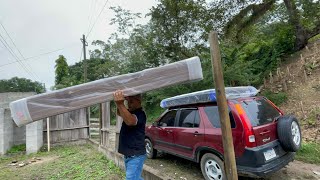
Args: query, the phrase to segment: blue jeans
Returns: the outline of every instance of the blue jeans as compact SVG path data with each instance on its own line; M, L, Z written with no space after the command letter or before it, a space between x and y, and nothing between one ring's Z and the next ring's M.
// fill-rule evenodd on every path
M136 156L132 156L126 157L126 155L124 159L126 171L126 180L143 180L143 178L141 176L143 168L143 165L146 158L146 155L140 155Z

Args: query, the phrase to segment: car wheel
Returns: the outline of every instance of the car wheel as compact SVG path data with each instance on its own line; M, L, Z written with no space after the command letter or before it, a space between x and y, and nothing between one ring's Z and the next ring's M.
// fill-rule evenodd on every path
M153 145L149 139L145 139L145 147L147 156L149 159L153 159L155 158L157 154L157 150L153 148Z
M279 118L277 126L277 131L279 140L284 150L292 152L296 152L301 146L301 141L302 139L300 127L297 119L293 116L283 116Z
M206 154L202 156L200 164L201 166L201 170L203 175L206 180L224 180L225 178L224 164L222 160L218 157L215 155L211 153L206 153Z

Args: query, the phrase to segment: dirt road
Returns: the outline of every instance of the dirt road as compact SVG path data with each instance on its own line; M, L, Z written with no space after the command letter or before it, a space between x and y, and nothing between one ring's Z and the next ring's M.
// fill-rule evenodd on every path
M173 179L194 180L203 180L203 177L201 173L201 170L198 164L183 159L178 157L166 154L162 154L153 160L147 159L146 164L156 169L158 169L163 173L169 176ZM282 169L268 177L263 179L272 180L296 180L300 179L302 180L306 179L319 180L320 178L320 166L311 164L307 164L299 161L292 162L286 167ZM240 180L253 180L253 178L239 177ZM319 173L318 175L314 173Z

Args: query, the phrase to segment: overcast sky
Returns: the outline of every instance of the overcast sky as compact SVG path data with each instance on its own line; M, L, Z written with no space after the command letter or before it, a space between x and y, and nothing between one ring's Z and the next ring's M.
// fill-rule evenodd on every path
M80 40L83 34L87 33L89 25L89 20L92 19L92 25L107 0L0 0L0 21L5 28L24 58L35 57L22 62L34 75L28 73L17 63L4 65L10 63L17 61L8 51L0 41L0 75L0 79L8 79L15 76L27 78L45 83L47 88L54 86L54 69L55 61L60 54L65 56L69 65L79 61L81 53L82 47ZM150 8L156 4L156 0L109 0L103 12L97 21L87 41L89 45L88 49L93 49L94 47L90 45L93 40L105 40L117 29L113 26L109 25L111 19L114 15L109 8L111 6L120 6L125 9L144 14L148 13ZM0 40L2 36L20 59L23 59L18 52L3 28L0 25ZM37 56L58 49L63 49L56 52L45 55ZM144 22L149 21L146 18Z

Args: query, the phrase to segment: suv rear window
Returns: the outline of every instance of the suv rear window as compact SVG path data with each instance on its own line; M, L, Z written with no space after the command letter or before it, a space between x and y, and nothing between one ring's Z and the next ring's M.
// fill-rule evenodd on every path
M280 112L276 109L268 102L264 99L255 99L253 100L246 100L241 103L247 115L250 120L253 127L258 126L259 126L273 122L274 119L280 115Z
M218 106L206 106L204 109L205 112L208 118L212 125L216 128L221 128L220 119L218 108ZM229 115L231 126L231 128L235 128L236 126L234 118L229 108Z

